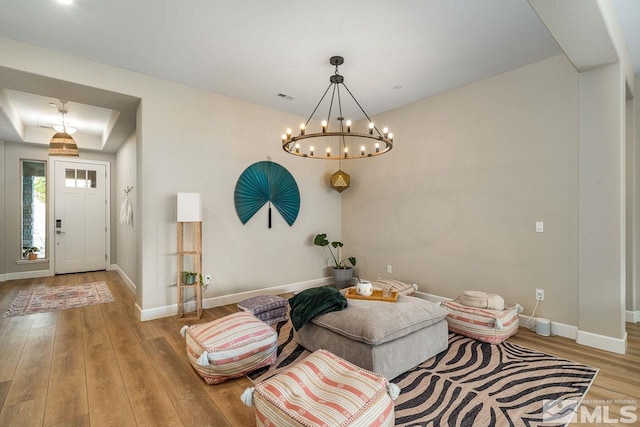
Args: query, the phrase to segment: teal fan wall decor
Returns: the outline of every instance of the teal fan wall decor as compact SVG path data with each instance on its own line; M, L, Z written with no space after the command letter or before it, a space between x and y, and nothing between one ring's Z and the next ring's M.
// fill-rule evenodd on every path
M239 178L236 184L234 196L236 211L242 223L246 224L267 202L269 204L268 215L268 225L271 229L271 204L275 207L290 226L294 223L298 215L300 206L300 193L295 179L287 169L280 165L269 160L257 162L246 168Z

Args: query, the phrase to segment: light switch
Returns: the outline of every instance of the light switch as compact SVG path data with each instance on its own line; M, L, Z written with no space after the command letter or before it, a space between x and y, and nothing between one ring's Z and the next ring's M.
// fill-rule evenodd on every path
M536 224L536 232L540 233L544 232L544 222L542 221L537 221Z

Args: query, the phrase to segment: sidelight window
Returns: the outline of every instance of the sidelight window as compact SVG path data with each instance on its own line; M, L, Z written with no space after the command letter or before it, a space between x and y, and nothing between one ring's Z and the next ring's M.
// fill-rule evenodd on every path
M29 259L29 253L35 253L38 258L46 258L47 243L46 245L47 229L47 194L46 161L25 160L21 160L21 229L22 233L21 238L21 259Z

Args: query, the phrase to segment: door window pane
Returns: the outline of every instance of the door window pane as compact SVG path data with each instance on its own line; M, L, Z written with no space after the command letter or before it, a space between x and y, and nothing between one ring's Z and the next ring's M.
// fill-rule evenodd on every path
M97 174L96 176L97 172L94 170L90 170L88 171L87 182L87 188L96 188Z
M76 169L77 179L77 187L80 188L87 188L86 177L86 170L84 170L78 169L77 171Z
M22 235L21 258L28 259L30 251L35 253L38 258L46 258L47 214L47 202L46 161L21 160L22 182L22 204L21 202Z
M75 171L76 173L75 169L65 169L65 187L70 188L75 188L76 186Z

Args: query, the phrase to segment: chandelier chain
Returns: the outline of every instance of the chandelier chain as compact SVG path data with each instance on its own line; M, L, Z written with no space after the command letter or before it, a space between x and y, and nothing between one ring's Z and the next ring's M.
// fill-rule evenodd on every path
M305 126L307 126L324 99L330 88L332 87L333 83L330 83L319 101L315 107L313 111L305 123Z

